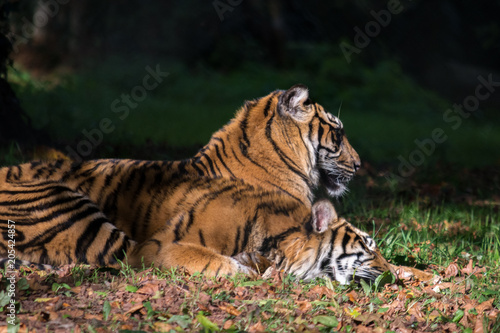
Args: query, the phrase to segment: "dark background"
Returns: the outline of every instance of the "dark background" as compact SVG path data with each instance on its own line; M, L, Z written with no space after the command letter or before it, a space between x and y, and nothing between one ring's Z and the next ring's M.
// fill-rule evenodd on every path
M170 75L128 119L116 125L117 130L103 138L85 158L99 157L176 158L187 157L207 141L211 133L227 122L244 100L262 96L275 89L286 89L299 82L309 86L313 98L337 115L339 108L348 136L366 164L393 168L393 175L406 176L416 170L432 171L437 164L453 167L498 167L500 163L498 148L500 141L500 87L479 105L477 110L461 120L459 128L452 128L453 123L444 121L446 111L473 94L480 83L479 76L500 82L500 1L438 1L424 0L402 1L285 1L281 0L155 1L50 0L46 1L6 1L2 7L5 15L3 29L14 45L10 57L14 62L8 77L23 109L32 121L31 128L17 125L13 107L3 99L4 113L0 137L1 146L12 154L12 142L19 143L20 150L42 144L57 148L67 154L69 146L76 150L78 143L86 139L81 130L98 127L100 119L109 112L111 101L141 82L145 67L158 65ZM448 139L443 143L420 147L415 140L428 143L435 128L443 130ZM358 48L347 58L340 45Z

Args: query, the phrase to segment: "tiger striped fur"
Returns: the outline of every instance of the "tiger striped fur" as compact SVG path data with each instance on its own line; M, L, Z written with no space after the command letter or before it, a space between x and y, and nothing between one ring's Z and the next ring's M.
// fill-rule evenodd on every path
M5 256L8 247L7 220L15 221L17 255L19 259L55 265L77 262L113 266L119 260L126 260L134 266L155 264L164 267L181 266L191 271L201 271L211 275L250 271L232 257L244 252L257 252L266 256L289 235L302 229L312 219L313 190L321 185L333 196L341 195L360 164L359 158L345 136L342 124L338 118L326 112L321 105L310 101L307 88L298 84L286 91L276 91L262 98L247 102L228 124L214 134L209 142L192 158L183 161L95 160L78 163L64 160L29 163L0 168L0 256Z
M273 250L266 259L271 262L275 262L278 269L284 272L294 274L298 279L308 280L320 277L326 277L338 281L342 284L347 284L352 280L358 281L361 279L373 281L383 272L388 271L395 273L395 267L388 263L381 254L375 242L367 233L360 230L349 223L343 218L338 218L333 206L329 201L323 200L314 204L312 210L313 217L312 221L314 232L300 231L291 234ZM263 277L270 277L271 271L267 270ZM317 226L318 223L323 225L321 227Z

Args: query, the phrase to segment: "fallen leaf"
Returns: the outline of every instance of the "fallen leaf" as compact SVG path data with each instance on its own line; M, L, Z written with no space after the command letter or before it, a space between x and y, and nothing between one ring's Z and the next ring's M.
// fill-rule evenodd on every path
M450 289L452 288L454 284L450 282L444 282L446 283L441 283L433 287L432 290L438 293L442 290L446 289Z
M231 320L226 320L228 321L224 322L223 327L224 330L228 330L233 326L234 322Z
M458 265L454 262L452 262L445 270L445 278L447 278L454 277L458 275L459 271Z
M84 316L85 319L88 320L94 319L99 320L103 320L103 316L101 315L97 315L89 313L85 313Z
M81 286L77 286L79 287L74 287L69 290L71 292L77 294L79 294L82 288Z
M143 308L143 304L142 303L138 303L134 305L129 309L129 310L124 313L129 315Z
M249 331L250 333L254 333L265 332L266 331L266 327L260 321L255 324L249 327Z
M120 325L120 329L125 331L129 330L129 331L133 330L133 326L126 324L121 326Z
M224 304L219 305L219 308L224 311L231 315L235 316L235 317L240 315L241 313L241 311L237 309L232 305L227 303L222 303Z
M358 297L357 293L353 290L352 291L346 294L351 302L354 303L355 303L355 302L358 298Z
M370 324L370 323L379 321L381 319L381 315L376 313L364 313L366 314L361 314L354 318L353 319L357 322L359 322L366 325L366 324Z
M427 317L427 318L429 321L433 321L440 316L440 314L437 310L433 310Z
M350 316L355 319L357 317L362 314L361 313L362 309L360 307L356 307L352 309L344 308L344 311Z
M295 301L296 305L298 306L298 310L302 313L306 313L310 311L312 308L312 306L310 302L308 301Z
M426 321L425 317L423 313L420 309L418 305L415 305L409 309L408 312L409 314L414 316L418 322L424 322Z
M154 296L159 289L159 288L157 283L148 283L139 288L136 292L142 294L147 295Z
M51 298L37 298L33 301L40 303L48 303L46 302L54 303L58 301L59 299L59 297L55 297Z
M473 264L472 259L470 259L468 265L464 268L461 270L462 275L463 274L467 274L469 275L473 273L474 272L473 268Z
M162 322L155 322L153 325L155 331L168 332L174 329L172 325Z
M486 301L485 301L479 304L476 308L477 313L480 315L481 315L486 311L491 309L494 301L494 298L491 299Z
M307 292L306 296L309 298L316 299L320 299L324 296L326 296L329 298L333 298L335 295L334 291L330 289L325 286L316 285Z

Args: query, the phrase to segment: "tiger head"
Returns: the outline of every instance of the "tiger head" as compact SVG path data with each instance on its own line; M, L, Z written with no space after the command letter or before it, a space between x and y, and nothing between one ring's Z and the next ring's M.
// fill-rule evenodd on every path
M381 274L386 271L394 272L394 268L382 256L374 240L366 233L358 229L349 223L343 218L338 218L333 206L328 200L320 200L313 205L311 221L306 226L306 232L295 233L291 235L281 243L279 248L273 255L272 261L277 263L278 269L294 275L299 279L308 280L320 277L327 277L340 282L342 284L347 284L352 280L358 281L362 279L373 281ZM265 275L269 276L270 272L268 270Z
M300 135L304 143L298 143L306 146L308 151L310 177L315 185L323 185L331 196L338 196L343 194L346 189L346 185L352 178L361 165L360 158L347 139L344 130L343 125L339 118L327 112L320 104L312 102L309 98L308 88L303 85L296 85L285 91L281 91L278 98L277 109L278 113L286 125L287 130L298 132L292 134L286 133L287 136Z

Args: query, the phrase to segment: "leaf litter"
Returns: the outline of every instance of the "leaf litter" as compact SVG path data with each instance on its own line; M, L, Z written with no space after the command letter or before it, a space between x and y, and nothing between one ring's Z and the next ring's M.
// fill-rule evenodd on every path
M368 332L382 332L388 330L402 332L459 331L482 332L498 326L500 299L497 290L486 299L478 299L467 286L468 279L476 281L487 273L486 267L476 267L472 260L463 263L458 259L440 270L441 282L423 282L414 277L405 276L397 281L379 286L367 284L363 287L355 284L344 286L319 280L308 283L297 281L276 270L268 280L250 279L246 277L223 277L212 279L197 275L192 276L182 271L168 274L152 269L136 272L130 275L93 268L82 269L88 275L75 281L72 267L48 274L32 269L17 271L16 281L25 279L29 288L16 291L16 319L19 324L18 332L34 331L73 332L88 331L90 326L94 332L129 330L152 331L243 331L252 332L275 331L301 331L318 332L330 330ZM0 332L7 332L5 307L0 314ZM56 289L51 286L66 284L69 288Z

